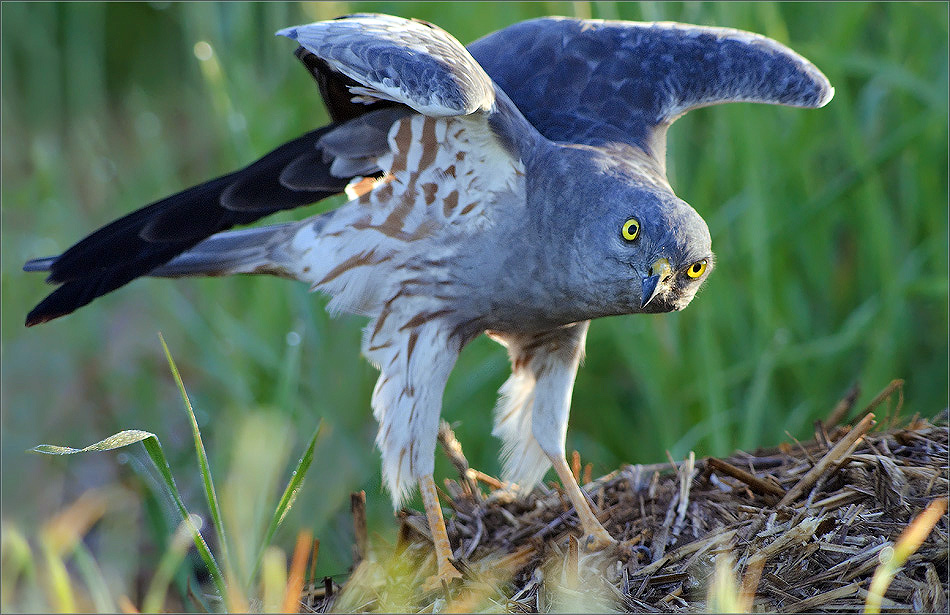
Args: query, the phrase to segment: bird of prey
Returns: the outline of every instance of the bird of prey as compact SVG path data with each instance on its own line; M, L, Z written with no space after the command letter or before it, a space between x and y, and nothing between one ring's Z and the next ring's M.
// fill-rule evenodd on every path
M418 485L435 542L438 581L457 577L432 475L443 389L461 348L484 332L507 347L513 372L501 389L493 433L503 440L504 478L527 489L553 466L576 510L588 550L615 543L594 514L565 461L564 448L572 388L591 319L611 315L667 312L686 308L714 267L710 235L701 215L673 194L665 173L665 133L672 122L690 109L725 102L755 102L821 108L834 92L818 68L777 41L739 30L679 24L545 18L514 24L466 46L432 23L374 14L359 14L278 31L299 44L296 54L317 82L333 122L283 145L246 167L151 204L104 226L58 256L28 261L26 271L49 271L48 281L60 285L27 316L28 326L63 316L140 276L268 274L302 281L330 296L328 310L369 316L361 350L381 372L372 396L385 482L397 505ZM299 222L239 230L228 229L345 191L352 200L337 209Z

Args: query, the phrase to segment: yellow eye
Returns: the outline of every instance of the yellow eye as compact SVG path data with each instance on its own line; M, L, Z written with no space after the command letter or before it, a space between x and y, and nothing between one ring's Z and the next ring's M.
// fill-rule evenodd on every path
M632 241L638 237L640 229L640 224L638 220L632 217L625 222L622 228L622 235L625 240Z
M696 262L691 265L687 271L688 277L693 278L698 278L703 275L707 267L707 262L704 258L703 260Z

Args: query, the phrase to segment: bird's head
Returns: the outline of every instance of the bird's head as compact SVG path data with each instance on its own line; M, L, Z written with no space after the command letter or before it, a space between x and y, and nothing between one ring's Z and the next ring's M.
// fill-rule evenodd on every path
M557 143L530 165L526 187L532 222L529 226L519 225L519 236L543 255L544 268L535 267L534 255L521 257L528 264L510 263L507 267L530 266L531 275L547 292L549 312L565 322L613 315L678 311L688 306L713 268L711 240L706 223L692 207L674 195L655 162L630 148L618 152L609 148Z
M714 260L709 232L706 223L693 208L667 191L642 185L626 187L624 199L616 201L603 218L597 232L603 234L603 272L614 277L609 283L616 306L623 313L657 313L681 310L689 304L713 268Z
M542 186L539 181L536 192L545 196L544 237L560 237L558 242L548 243L550 262L557 262L558 295L591 317L635 313L657 313L681 310L688 305L713 268L713 255L710 236L706 223L692 207L674 195L658 171L625 157L614 156L600 148L559 147L557 162L548 160L548 168L556 170Z

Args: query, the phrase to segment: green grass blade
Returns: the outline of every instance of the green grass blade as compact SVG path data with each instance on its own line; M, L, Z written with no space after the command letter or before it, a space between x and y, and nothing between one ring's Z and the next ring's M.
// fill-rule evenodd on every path
M13 523L5 522L0 529L0 612L12 612L14 604L25 605L23 599L18 597L17 588L35 587L37 582L37 561L26 537Z
M230 559L228 543L215 489L208 458L204 447L196 417L179 372L163 336L160 332L158 335L171 371L177 385L191 424L195 446L209 511L218 539L221 558L225 566L230 566Z
M256 561L252 578L256 577L260 569L264 554L278 528L293 504L297 494L303 483L306 474L312 462L315 446L322 430L322 421L315 430L303 455L299 460L283 493L272 517L261 545L257 552Z
M200 524L200 520L189 517L179 525L166 551L163 555L149 585L143 603L142 612L149 613L159 613L169 586L176 571L186 556L190 529L195 527L196 520Z
M150 432L139 430L125 430L86 447L79 449L55 445L41 444L30 449L30 451L49 455L69 455L87 452L99 452L117 449L154 437L157 443L157 437Z
M178 508L184 522L188 524L198 552L208 568L216 587L223 599L227 596L226 587L222 572L201 533L193 523L178 490L163 451L157 438L150 438L143 441L146 450L161 474Z
M178 490L160 443L156 435L142 430L125 430L84 448L79 449L54 445L42 444L32 448L32 452L51 455L70 455L88 452L98 452L111 450L139 442L143 444L149 456L161 475L178 509L183 521L187 523L200 556L208 568L216 587L222 598L226 597L226 589L222 573L206 542L198 529L193 524Z
M118 611L102 572L93 555L80 539L76 544L73 554L77 568L87 587L97 613L114 613Z
M53 605L59 612L66 613L76 612L75 592L64 561L59 553L47 542L43 542L42 549L46 566L45 570L46 580L49 586Z

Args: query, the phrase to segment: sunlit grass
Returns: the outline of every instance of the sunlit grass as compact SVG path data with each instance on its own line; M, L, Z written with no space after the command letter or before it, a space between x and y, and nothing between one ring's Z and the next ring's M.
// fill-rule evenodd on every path
M175 380L191 425L199 471L213 530L217 538L215 555L202 533L202 516L189 513L159 439L155 434L141 430L125 430L81 449L45 444L34 446L32 452L58 456L111 451L141 443L162 481L165 494L171 497L178 512L177 527L169 538L166 550L152 575L142 603L144 613L164 610L166 591L179 570L192 542L212 580L212 590L228 611L247 610L250 600L255 599L262 564L267 557L266 573L263 577L263 595L269 600L276 589L267 584L280 583L281 597L287 592L287 574L278 564L280 550L272 546L272 539L293 503L311 464L319 430L315 431L304 454L297 463L275 509L269 509L268 494L274 491L278 474L284 467L286 449L273 444L287 440L287 430L272 418L253 413L246 418L226 482L223 515L219 509L214 481L196 418L176 364L163 338L159 336L169 367ZM74 554L98 609L109 604L94 558L88 555L81 543L92 526L105 514L110 502L106 495L89 491L68 508L43 526L40 539L48 586L45 594L59 612L88 610L77 606L73 584L65 564L66 557ZM31 549L19 531L13 528L4 537L4 558L18 571L33 564ZM300 566L297 559L291 594L297 600L302 584ZM226 523L238 538L230 548ZM7 595L5 604L15 604L15 596ZM15 586L19 576L16 571L9 581ZM288 603L282 597L281 606Z
M880 613L883 599L889 585L910 557L915 553L943 516L947 509L947 499L936 499L931 502L924 511L914 518L901 534L893 547L888 546L880 552L880 564L876 569L869 588L865 606L865 613Z
M211 467L227 468L249 432L263 424L275 443L273 468L303 449L321 418L325 436L312 452L321 488L299 492L299 501L269 540L289 554L298 529L309 528L321 539L320 575L343 575L351 564L348 493L365 489L370 528L391 540L395 525L380 479L369 400L376 372L359 357L361 318L330 319L305 287L277 279L142 280L60 321L25 331L21 319L46 290L39 277L18 271L27 258L56 253L99 225L156 198L236 167L327 120L311 80L291 56L292 45L271 35L278 28L359 10L419 17L440 24L465 42L521 19L552 13L626 19L666 19L744 28L776 37L816 63L836 86L836 98L822 111L735 105L697 110L676 123L668 135L671 185L709 222L719 266L690 308L679 314L606 319L591 326L586 364L579 374L568 442L603 474L621 462L651 462L688 453L715 454L806 436L855 380L872 393L894 378L906 378L905 397L920 409L946 407L948 259L947 226L947 7L941 4L595 3L341 3L287 4L4 3L2 9L2 257L0 261L3 517L35 550L42 521L76 501L84 490L120 484L127 514L106 517L93 544L105 583L82 606L103 610L131 587L139 566L154 573L176 527L146 456L129 453L79 456L64 463L22 453L38 442L88 443L134 424L161 435L167 461L187 502L204 502L201 473L176 471L196 467L191 434L153 333L164 331L186 378ZM445 395L445 409L474 466L495 472L499 444L490 438L490 410L508 367L503 350L482 338L463 352ZM213 74L194 50L205 42L218 68ZM256 558L237 553L244 579L258 566ZM266 532L259 511L235 523ZM4 533L4 556L19 543ZM181 575L171 581L176 593L188 588ZM133 561L126 552L129 543L144 553ZM275 217L302 216L333 204ZM240 547L259 554L257 539ZM440 458L437 476L452 471Z

